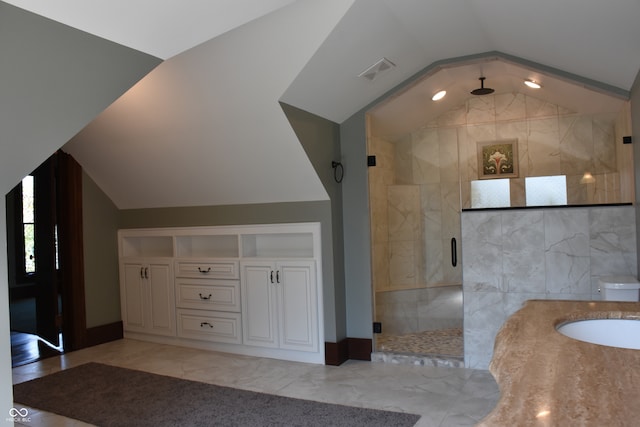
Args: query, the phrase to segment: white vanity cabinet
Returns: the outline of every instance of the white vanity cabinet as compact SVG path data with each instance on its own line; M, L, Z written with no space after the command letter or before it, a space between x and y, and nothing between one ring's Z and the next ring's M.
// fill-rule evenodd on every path
M172 336L176 334L173 283L173 267L171 259L161 258L145 258L127 257L120 262L120 279L121 283L120 296L123 326L125 330Z
M122 313L125 337L251 355L314 363L324 363L322 311L322 294L320 228L319 223L173 228L119 230L120 270Z
M317 351L318 346L317 331L317 303L314 261L287 260L271 261L246 261L241 264L242 306L244 344L251 345L305 351Z
M123 324L125 329L141 332L171 336L175 335L175 326L172 266L170 262L159 260L129 260L122 263L122 271L123 282L121 290Z
M241 327L241 317L240 286L237 260L214 261L210 259L194 260L185 260L181 259L176 262L176 276L175 281L178 336L191 339L238 344L242 344Z
M174 336L176 331L175 324L175 307L173 281L172 239L162 236L138 236L127 238L119 238L120 262L120 291L123 326L125 330L165 336Z

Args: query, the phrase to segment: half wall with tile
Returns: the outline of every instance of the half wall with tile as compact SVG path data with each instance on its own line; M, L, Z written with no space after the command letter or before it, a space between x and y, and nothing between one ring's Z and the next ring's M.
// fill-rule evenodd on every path
M465 367L487 369L491 360L495 336L506 319L521 307L524 301L531 299L599 300L598 281L599 276L615 274L637 276L635 207L629 205L618 206L575 207L515 210L463 211L462 216L462 242L464 309L464 343Z

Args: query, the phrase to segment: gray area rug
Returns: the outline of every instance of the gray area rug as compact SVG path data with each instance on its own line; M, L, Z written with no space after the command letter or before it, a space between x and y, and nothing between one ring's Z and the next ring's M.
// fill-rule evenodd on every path
M14 401L29 406L100 426L305 426L341 426L394 427L413 426L420 419L418 415L329 404L266 394L219 386L96 363L89 363L40 378L14 385Z

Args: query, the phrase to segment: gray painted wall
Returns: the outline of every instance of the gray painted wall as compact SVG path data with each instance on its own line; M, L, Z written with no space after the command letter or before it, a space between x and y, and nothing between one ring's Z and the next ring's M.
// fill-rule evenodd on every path
M347 314L347 335L352 338L372 338L372 332L373 310L371 276L371 250L366 153L366 139L365 108L340 125L340 131L342 155L345 166L349 172L343 183L343 209L345 268L345 283Z
M23 178L65 143L99 113L159 63L159 59L82 32L0 2L0 115L0 194L6 194ZM8 307L5 204L3 196L0 205L0 341L0 406L5 412L13 406ZM1 416L0 424L11 424L6 416Z
M346 315L344 265L343 234L342 205L342 184L336 181L336 174L332 166L333 161L341 161L341 151L339 133L339 126L335 123L297 108L285 104L281 104L284 111L296 134L329 196L331 203L331 224L332 230L331 241L323 241L323 245L330 245L333 257L329 259L322 257L327 271L333 271L333 289L329 289L325 286L326 297L333 301L333 313L326 312L331 307L325 307L325 318L329 317L335 324L337 342L346 337Z
M118 254L117 237L119 210L109 198L87 174L83 173L82 189L83 207L83 230L85 282L86 325L89 328L121 321L120 308L118 266Z
M0 146L0 158L9 160L0 169L0 187L5 194L18 183L22 177L33 170L81 129L91 120L159 63L158 59L41 17L0 1L0 92L2 96L0 103L0 128L2 132L2 142ZM16 150L17 145L24 149Z
M9 318L8 283L7 279L8 275L7 266L7 245L5 203L5 197L0 197L0 326L0 342L3 343L0 347L0 407L5 408L11 408L13 404L12 383L10 332L9 327L10 322ZM5 422L6 425L13 425L13 423Z

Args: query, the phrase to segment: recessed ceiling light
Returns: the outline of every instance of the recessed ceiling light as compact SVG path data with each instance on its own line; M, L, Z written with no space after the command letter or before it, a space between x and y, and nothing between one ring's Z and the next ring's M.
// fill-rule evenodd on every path
M524 80L524 84L531 88L536 89L542 88L541 87L541 85L533 80L529 79Z
M441 90L432 96L432 100L435 101L442 100L440 99L444 98L447 92L445 90Z

